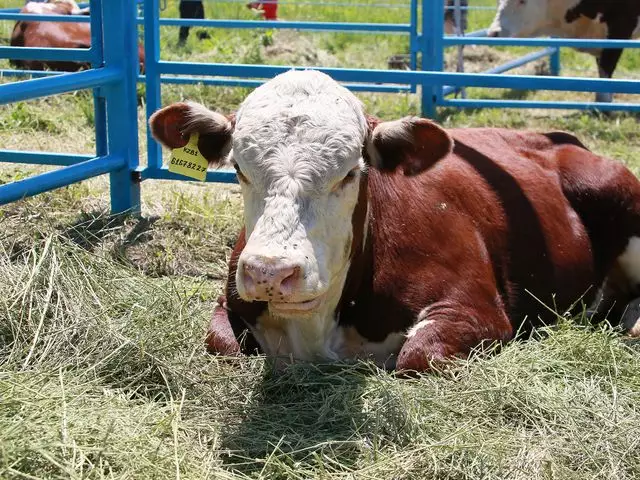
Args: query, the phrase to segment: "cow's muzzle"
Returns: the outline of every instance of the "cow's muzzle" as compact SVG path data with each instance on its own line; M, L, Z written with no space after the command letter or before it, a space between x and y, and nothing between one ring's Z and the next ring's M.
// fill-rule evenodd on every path
M290 301L299 288L304 278L304 266L284 259L266 257L259 255L252 255L241 260L239 266L239 279L242 283L240 291L246 299L271 302L286 302Z

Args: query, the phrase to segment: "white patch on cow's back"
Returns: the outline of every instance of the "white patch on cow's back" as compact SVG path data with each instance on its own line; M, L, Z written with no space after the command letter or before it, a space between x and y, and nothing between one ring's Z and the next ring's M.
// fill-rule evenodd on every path
M635 236L630 238L626 247L622 254L618 258L618 262L632 285L640 285L640 237Z

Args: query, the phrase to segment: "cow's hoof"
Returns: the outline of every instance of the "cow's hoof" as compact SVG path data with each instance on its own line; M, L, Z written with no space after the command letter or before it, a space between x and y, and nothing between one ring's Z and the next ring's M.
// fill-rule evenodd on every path
M628 303L624 313L621 320L621 323L626 332L631 336L640 337L640 298L637 298L632 301Z
M207 351L212 354L217 354L227 356L234 356L240 354L240 347L229 321L227 311L227 305L225 296L220 296L217 301L218 305L214 309L213 315L207 332L206 343Z

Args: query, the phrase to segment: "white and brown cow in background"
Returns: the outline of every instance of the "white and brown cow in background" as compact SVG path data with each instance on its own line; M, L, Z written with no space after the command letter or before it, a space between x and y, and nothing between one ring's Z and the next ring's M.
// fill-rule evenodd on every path
M553 36L567 38L590 39L616 39L627 40L640 36L640 0L499 0L497 13L489 30L489 36L500 37L520 37ZM596 57L600 78L611 78L622 53L623 49L594 49L587 51ZM609 93L596 93L596 101L611 102L613 96Z
M435 361L466 354L485 341L505 341L557 318L545 305L563 312L581 298L589 304L614 270L623 287L615 290L611 281L602 291L600 306L607 312L612 305L620 311L637 293L640 276L640 182L622 165L589 152L575 137L561 131L546 134L491 128L445 130L429 120L412 117L386 123L366 115L358 98L327 76L316 71L288 71L257 88L243 102L235 116L227 117L194 103L175 103L155 113L149 122L154 137L171 149L183 146L192 132L199 132L199 148L214 166L228 161L236 168L244 200L244 226L231 257L226 293L214 315L208 338L210 350L225 354L256 351L311 361L369 358L389 368L425 370ZM627 329L640 334L637 317L624 318Z
M15 24L11 36L10 45L17 47L42 48L77 48L88 49L91 45L91 28L89 23L18 20ZM37 1L28 1L20 11L21 14L47 15L90 15L89 7L80 8L74 0L47 0L43 2ZM63 71L74 71L91 67L90 63L86 62L35 60L13 60L9 61L14 67L30 70L43 70L47 69ZM145 58L143 45L139 43L138 48L139 67L141 72L144 73Z

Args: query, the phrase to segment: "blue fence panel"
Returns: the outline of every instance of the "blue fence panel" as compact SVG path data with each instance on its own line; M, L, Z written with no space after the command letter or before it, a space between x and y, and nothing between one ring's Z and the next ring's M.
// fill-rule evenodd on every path
M91 0L91 17L82 16L82 21L91 21L92 46L88 49L73 49L0 47L1 58L91 62L92 68L83 72L65 73L0 85L0 104L32 99L83 89L94 89L96 128L96 156L58 153L5 150L0 151L0 161L61 166L63 168L0 186L0 205L107 173L111 173L112 209L114 213L137 210L139 206L139 186L135 179L138 159L137 146L137 104L135 94L135 85L137 73L137 52L136 14L134 5L127 0L108 0L108 6L106 0ZM22 15L31 20L39 16ZM58 15L46 20L61 20Z

